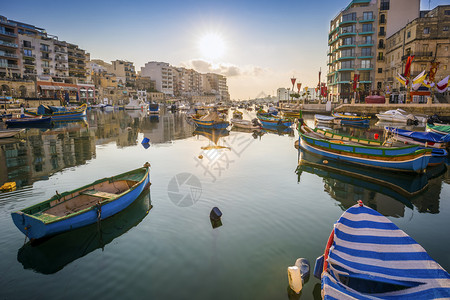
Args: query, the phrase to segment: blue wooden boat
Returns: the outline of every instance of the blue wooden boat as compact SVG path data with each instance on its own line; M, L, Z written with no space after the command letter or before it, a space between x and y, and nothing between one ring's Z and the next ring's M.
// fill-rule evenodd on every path
M77 189L59 194L59 193L47 200L12 213L12 218L18 229L30 239L39 239L78 228L95 223L114 215L126 208L150 185L149 176L149 168L150 164L146 163L144 167L111 177L98 180L90 184Z
M159 105L156 103L152 103L150 104L149 105L149 114L159 114L160 110Z
M428 255L425 249L388 219L376 211L363 205L361 200L360 203L346 210L335 224L329 238L323 255L316 260L314 275L321 279L322 299L450 299L450 274Z
M5 124L9 127L21 128L40 127L47 127L51 126L52 122L51 117L44 117L40 116L38 117L27 117L11 119L4 120Z
M304 124L299 127L299 147L314 154L344 162L390 170L422 173L426 168L431 156L431 149L419 149L419 146L415 145L400 147L385 147L375 144L379 141L357 139L361 142L366 142L366 145L350 140L353 138L333 134L328 132L323 136L319 134ZM335 140L333 136L339 136Z
M219 129L225 129L230 125L229 122L225 121L218 116L216 112L209 112L207 115L199 117L192 117L194 124L198 127L204 128Z
M34 117L40 116L47 117L51 117L52 120L62 120L82 118L87 116L86 115L87 106L88 105L84 104L76 108L68 110L64 110L57 108L40 105L36 111L34 111L25 109L24 114Z
M291 120L283 118L277 117L279 116L274 116L268 113L264 113L258 112L257 115L258 120L260 121L263 127L273 127L271 128L278 127L282 127L286 128L291 127L293 123Z
M94 224L80 228L46 239L39 243L27 243L18 250L17 256L17 260L22 264L24 269L31 269L36 272L44 274L52 274L56 273L72 262L91 253L97 249L104 249L110 243L136 226L147 216L152 207L149 195L149 190L147 189L131 204L122 211L107 219L101 221L101 228L96 224Z
M336 120L339 120L339 123L343 125L353 125L351 124L358 125L368 125L369 123L370 117L361 116L350 114L332 113L332 116L336 118Z

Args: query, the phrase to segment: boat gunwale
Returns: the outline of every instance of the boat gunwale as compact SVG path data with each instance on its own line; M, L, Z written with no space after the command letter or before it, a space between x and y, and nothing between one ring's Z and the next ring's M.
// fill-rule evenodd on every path
M94 182L75 189L73 190L64 192L58 195L51 196L51 198L22 209L11 213L14 214L21 214L34 219L46 225L65 220L74 216L82 214L94 209L95 205L86 208L70 214L63 216L57 218L52 220L45 220L32 214L24 212L24 210L29 210L35 207L38 207L42 205L69 195L103 182L112 180L117 177L121 177L136 173L138 173L146 167L142 167L137 169L133 170L120 174L111 177L107 177L99 179ZM109 199L104 199L100 202L101 206L108 204L129 193L138 187L147 177L149 172L149 168L147 168L143 175L141 179L135 184L122 193L118 194L114 197Z

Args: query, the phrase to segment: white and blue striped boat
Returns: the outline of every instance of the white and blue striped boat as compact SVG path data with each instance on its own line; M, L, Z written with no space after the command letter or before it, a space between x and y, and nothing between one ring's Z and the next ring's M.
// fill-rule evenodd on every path
M425 249L388 219L374 210L363 205L361 200L359 204L349 208L337 221L331 234L325 250L325 254L316 261L314 276L321 276L322 286L322 295L324 299L450 299L450 274L428 255Z

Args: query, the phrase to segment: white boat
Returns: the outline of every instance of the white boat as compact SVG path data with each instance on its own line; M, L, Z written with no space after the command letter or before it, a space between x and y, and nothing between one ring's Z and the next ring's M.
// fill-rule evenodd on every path
M250 121L251 120L235 119L231 119L230 121L234 127L245 129L248 129L257 130L261 128L261 126L257 120L258 119L254 120Z
M333 124L335 119L336 119L335 117L331 116L316 114L315 115L315 121L316 123L325 124Z
M376 115L380 121L393 122L399 122L409 124L407 123L414 124L425 123L427 119L426 117L422 116L416 116L412 114L408 114L407 112L401 109L398 109L394 110L388 110L388 111L377 114Z
M148 104L141 100L137 99L130 99L128 104L123 107L127 110L147 110L148 108Z

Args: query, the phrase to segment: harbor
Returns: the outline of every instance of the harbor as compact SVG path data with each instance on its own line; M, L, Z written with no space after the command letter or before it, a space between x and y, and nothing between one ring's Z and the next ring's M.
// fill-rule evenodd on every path
M368 206L375 209L411 236L445 269L450 269L445 230L429 230L429 228L446 228L449 217L450 175L445 163L419 174L398 175L323 161L295 147L300 138L295 127L284 130L248 130L236 128L212 130L195 128L195 124L186 117L186 112L174 112L164 109L157 116L141 111L104 111L93 108L84 119L58 123L52 128L29 128L14 139L0 145L1 179L17 182L17 190L0 193L1 212L0 221L3 231L1 268L9 274L1 279L3 298L24 298L31 288L37 297L43 296L49 287L56 293L70 298L127 297L172 298L175 293L179 299L188 299L194 294L201 299L257 298L267 299L297 297L288 285L285 269L299 257L307 258L311 263L323 251L331 226L343 212L361 200ZM30 206L60 193L86 185L96 180L141 167L147 160L150 164L149 180L152 186L134 201L132 205L117 215L97 223L61 234L35 245L30 244L11 221L11 212ZM385 131L371 118L369 127L332 126L338 133L368 138ZM302 299L320 299L320 280L311 276L301 292ZM220 224L211 224L210 213L213 207L219 208L222 215ZM238 109L246 121L256 118L256 110ZM302 116L306 124L314 125L314 115L306 113ZM103 283L91 285L93 272ZM424 131L425 126L404 126ZM149 140L147 146L142 143L145 137Z

